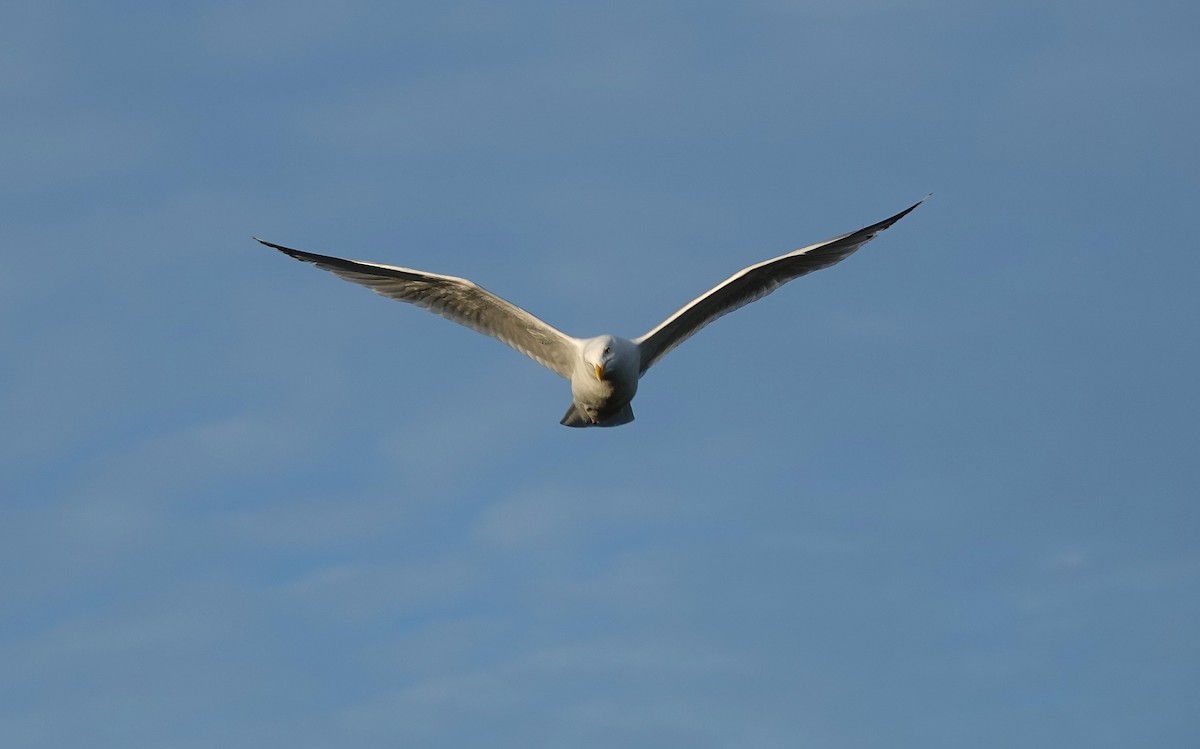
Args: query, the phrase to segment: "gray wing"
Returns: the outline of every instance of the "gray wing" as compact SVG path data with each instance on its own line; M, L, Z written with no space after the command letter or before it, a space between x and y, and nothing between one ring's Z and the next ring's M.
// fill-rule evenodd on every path
M466 279L429 273L406 268L344 259L301 251L265 241L256 237L257 241L301 261L309 263L389 298L419 306L476 331L493 337L566 378L570 378L578 348L577 341L518 307Z
M785 255L745 268L690 302L658 326L635 340L641 353L641 370L642 374L671 350L716 319L765 296L789 281L809 273L835 264L848 256L924 202L924 198L912 206L885 220L851 233L802 248Z

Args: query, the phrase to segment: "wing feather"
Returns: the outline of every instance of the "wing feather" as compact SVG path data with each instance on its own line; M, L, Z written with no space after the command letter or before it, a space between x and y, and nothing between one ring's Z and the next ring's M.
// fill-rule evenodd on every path
M713 321L767 295L789 281L840 262L921 204L923 199L903 211L885 220L851 233L805 247L779 257L750 266L738 272L687 304L658 326L635 340L641 354L641 369L643 373L674 348Z
M466 279L393 266L345 259L297 250L255 238L260 243L365 287L390 299L410 303L496 339L564 377L570 377L578 347L577 341L524 310Z

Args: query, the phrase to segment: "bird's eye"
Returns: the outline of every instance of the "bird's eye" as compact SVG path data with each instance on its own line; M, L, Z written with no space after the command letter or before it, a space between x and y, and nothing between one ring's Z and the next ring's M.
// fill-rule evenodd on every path
M603 351L604 354L607 355L611 353L611 351L610 347L605 347Z

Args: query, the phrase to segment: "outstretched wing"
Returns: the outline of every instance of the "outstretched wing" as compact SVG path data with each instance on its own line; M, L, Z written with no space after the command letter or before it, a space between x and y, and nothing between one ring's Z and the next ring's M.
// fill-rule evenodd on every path
M925 199L885 220L851 233L802 248L785 255L745 268L689 303L654 329L636 339L641 355L641 373L645 371L671 350L716 319L765 296L789 281L809 273L835 264L859 249L879 232L888 228L922 203Z
M301 251L261 240L256 237L257 241L301 261L309 263L389 298L419 306L479 332L493 337L566 378L570 377L578 349L578 341L547 324L531 314L466 279L429 273L406 268L344 259Z

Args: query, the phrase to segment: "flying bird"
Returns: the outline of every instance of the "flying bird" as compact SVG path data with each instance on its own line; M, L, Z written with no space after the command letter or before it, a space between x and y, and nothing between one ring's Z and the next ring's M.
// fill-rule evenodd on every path
M560 423L570 427L611 427L628 423L635 419L630 403L645 372L675 347L718 318L763 297L789 281L840 262L921 204L924 199L893 216L864 228L744 268L678 310L663 322L638 338L628 339L608 334L587 338L572 337L467 279L389 265L344 259L293 249L256 238L260 243L387 297L419 306L502 342L570 381L573 401Z

